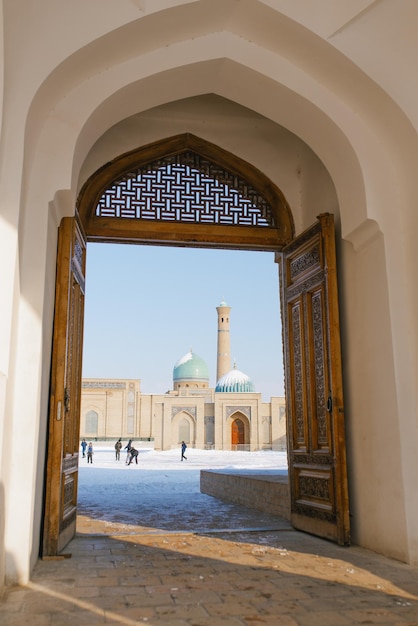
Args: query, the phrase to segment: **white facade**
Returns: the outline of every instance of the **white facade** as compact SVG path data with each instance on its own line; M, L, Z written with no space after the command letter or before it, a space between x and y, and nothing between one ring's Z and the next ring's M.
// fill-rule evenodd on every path
M190 132L248 161L279 186L291 208L297 234L312 224L319 212L334 212L337 225L343 366L352 538L355 543L407 562L418 564L418 453L417 383L418 249L416 242L418 183L418 92L416 78L418 4L411 0L138 0L5 0L1 1L0 278L0 582L27 581L40 551L58 224L63 216L73 216L77 194L87 177L110 160L127 151L179 133ZM25 443L25 463L16 463L16 446Z
M286 449L285 398L273 397L270 402L263 402L261 393L215 393L214 388L205 388L197 384L193 389L186 387L163 394L141 394L139 380L117 379L83 379L80 416L80 438L100 440L116 440L121 437L125 445L129 439L133 439L135 445L145 440L153 440L155 450L167 450L178 447L183 439L189 447L204 449L235 450ZM243 427L242 440L238 442L232 434L232 425L237 418Z

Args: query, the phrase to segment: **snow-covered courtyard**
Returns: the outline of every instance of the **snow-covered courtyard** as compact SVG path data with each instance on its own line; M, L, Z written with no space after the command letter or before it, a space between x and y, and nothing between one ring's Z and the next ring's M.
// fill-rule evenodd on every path
M89 518L100 521L102 533L123 532L194 531L262 527L271 527L278 521L271 515L221 501L200 492L200 471L206 469L246 473L287 474L287 452L264 451L246 452L203 450L188 448L186 452L187 461L181 462L181 450L154 451L151 444L136 444L139 451L138 464L126 465L126 452L122 448L121 458L117 462L113 443L96 442L94 446L93 463L87 465L87 459L80 457L77 530L82 533Z

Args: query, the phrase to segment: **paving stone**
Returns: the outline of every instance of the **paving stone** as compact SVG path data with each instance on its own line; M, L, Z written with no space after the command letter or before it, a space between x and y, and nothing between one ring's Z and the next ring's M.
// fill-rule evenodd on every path
M66 549L73 557L58 561L40 560L34 568L31 582L26 587L9 587L0 602L0 626L94 626L98 624L132 626L142 623L157 626L353 626L368 624L375 626L418 626L418 568L394 561L357 547L343 548L311 536L293 531L245 532L232 533L134 534L121 536L78 535Z

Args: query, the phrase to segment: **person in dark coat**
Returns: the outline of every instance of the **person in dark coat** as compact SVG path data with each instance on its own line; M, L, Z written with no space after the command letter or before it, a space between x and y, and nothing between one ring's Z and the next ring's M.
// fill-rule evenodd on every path
M183 459L187 460L187 457L185 457L185 452L187 448L186 442L182 441L181 448L181 461L183 461Z
M133 462L134 458L137 465L138 463L138 450L137 450L132 446L131 445L130 452L130 457L128 465L129 465Z
M119 439L115 444L115 450L116 460L119 461L120 459L120 452L122 448L122 442L120 437Z
M127 452L126 460L126 464L128 464L130 456L130 452L132 445L132 439L130 439L127 444L124 448Z
M87 443L85 439L83 439L81 443L82 451L82 457L85 458L86 454Z

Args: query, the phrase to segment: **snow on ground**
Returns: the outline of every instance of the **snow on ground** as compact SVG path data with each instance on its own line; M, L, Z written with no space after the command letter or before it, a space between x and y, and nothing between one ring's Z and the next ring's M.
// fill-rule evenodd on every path
M126 453L122 448L120 461L116 461L113 443L95 442L94 447L93 464L87 464L87 459L80 457L78 496L78 513L85 518L89 517L102 521L108 530L117 525L127 531L133 526L149 530L196 530L201 529L247 527L272 524L275 520L267 514L246 510L243 514L243 507L223 502L200 492L200 471L204 469L245 473L287 474L287 452L264 451L246 452L203 450L188 448L186 452L187 461L181 462L181 450L155 451L150 444L139 444L135 446L139 451L138 464L125 465Z

